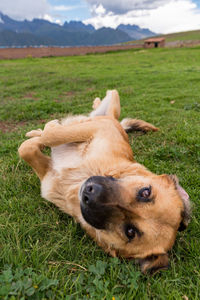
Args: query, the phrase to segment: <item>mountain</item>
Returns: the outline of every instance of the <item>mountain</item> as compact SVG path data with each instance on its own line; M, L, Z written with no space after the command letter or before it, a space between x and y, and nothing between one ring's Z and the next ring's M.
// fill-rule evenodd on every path
M108 45L120 43L125 42L130 40L130 37L125 33L109 28L102 28L98 30L91 34L86 32L67 32L61 29L59 30L44 31L36 35L28 32L24 32L18 33L8 30L0 31L0 46L3 47L8 46L6 47L17 46L38 46L42 45L47 46L87 46L89 45L93 46Z
M92 45L105 45L116 44L129 41L131 40L130 36L124 32L121 31L117 29L113 30L115 29L107 28L103 27L90 34L87 44ZM111 44L111 41L115 41L113 42Z
M90 32L90 33L95 31L95 29L91 24L87 25L86 25L80 21L70 21L69 23L67 22L64 23L63 27L67 30L72 32L81 31L85 31Z
M33 21L28 21L26 20L22 21L18 21L14 20L9 17L5 15L3 15L0 11L0 21L1 19L0 26L0 31L5 30L10 30L17 33L28 32L33 34L41 30L49 30L57 28L57 29L61 27L60 25L53 23L50 22L46 20L40 19L33 19Z
M136 25L132 25L128 24L129 25L120 24L117 28L117 29L122 31L128 34L132 39L133 40L137 40L153 36L157 35L156 34L148 29L144 28L140 28L140 27Z
M135 25L121 25L116 28L118 29L106 28L104 27L97 30L91 25L86 25L80 21L75 21L65 22L63 26L41 19L34 19L31 21L26 20L22 21L14 20L8 16L0 12L0 46L31 46L29 45L38 46L42 45L49 46L85 46L89 45L93 46L98 45L110 45L125 42L132 40L154 35L155 34L147 29L142 29Z
M8 30L2 30L4 31L0 31L0 47L5 47L5 45L8 47L16 46L19 47L23 46L42 45L49 44L49 46L52 42L52 40L47 38L42 38L38 37L33 34L29 33L18 33Z

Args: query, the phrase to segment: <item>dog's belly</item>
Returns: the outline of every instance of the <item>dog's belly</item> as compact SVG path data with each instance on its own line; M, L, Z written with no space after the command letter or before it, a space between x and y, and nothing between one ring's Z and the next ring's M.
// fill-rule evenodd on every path
M81 163L83 158L82 155L82 151L81 151L84 147L84 143L79 144L75 143L70 143L68 144L64 144L56 147L52 147L51 150L52 165L53 169L60 173L63 169L68 168L74 168L78 167Z

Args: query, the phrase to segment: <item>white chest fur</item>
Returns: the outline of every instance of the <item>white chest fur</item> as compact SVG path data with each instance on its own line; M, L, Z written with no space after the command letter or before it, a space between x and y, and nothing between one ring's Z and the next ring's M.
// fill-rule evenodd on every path
M77 144L75 143L69 143L71 144L66 144L55 147L52 148L51 156L52 160L52 165L53 169L57 171L59 173L65 168L74 168L78 166L82 161L82 154Z

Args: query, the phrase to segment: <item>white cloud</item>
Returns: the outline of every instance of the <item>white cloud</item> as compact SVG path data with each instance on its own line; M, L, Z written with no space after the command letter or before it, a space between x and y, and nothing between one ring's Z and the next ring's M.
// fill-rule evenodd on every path
M77 8L77 6L72 6L61 5L52 7L54 9L52 10L59 11L68 11L73 10Z
M0 11L4 14L6 14L12 18L18 20L22 20L26 19L30 20L34 18L44 18L45 14L49 13L50 7L50 6L47 0L0 0Z
M92 6L91 11L93 11L94 14L102 16L103 15L105 15L106 11L102 4L98 4L100 5L96 5Z
M48 20L46 21L53 22L54 21L52 17L48 14L44 14L43 19Z
M85 21L86 24L92 24L95 28L99 28L103 26L115 28L120 24L134 24L151 29L153 31L159 33L166 33L191 30L200 29L200 9L198 9L196 4L191 1L193 0L172 0L170 1L165 1L164 0L165 4L153 9L143 9L131 10L126 13L122 14L115 14L112 12L102 14L98 14L97 10L95 11L95 15L91 18ZM132 2L138 2L137 0Z
M161 6L162 5L168 3L172 1L177 1L175 0L113 0L115 1L109 0L86 0L94 9L95 11L95 7L99 7L101 4L107 12L112 12L115 14L124 14L130 11L135 10L150 9L154 9Z
M147 19L141 20L145 27L146 26L151 23L151 28L154 30L165 33L176 32L191 30L200 29L200 9L198 9L196 4L189 0L178 0L180 1L170 3L151 12Z
M62 26L63 24L63 22L61 20L57 19L56 18L55 23Z

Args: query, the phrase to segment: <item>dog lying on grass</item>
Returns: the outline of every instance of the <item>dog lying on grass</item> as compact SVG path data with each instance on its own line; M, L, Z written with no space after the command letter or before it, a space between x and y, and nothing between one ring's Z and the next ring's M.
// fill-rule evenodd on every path
M168 267L168 252L172 247L175 241L177 231L186 228L189 222L190 212L189 196L179 184L176 175L156 175L134 160L132 150L129 143L127 132L137 130L145 132L159 130L152 125L141 120L131 119L124 119L119 124L118 119L120 115L120 102L117 90L107 92L106 96L102 101L97 97L93 103L93 110L89 116L75 116L66 118L60 122L56 120L48 122L45 126L43 131L39 129L28 132L26 136L31 138L22 143L19 149L19 154L34 170L40 179L42 197L53 203L63 211L75 218L92 238L108 253L113 257L136 258L139 262L144 273L148 271L152 272ZM45 156L41 150L45 147L51 147L51 157Z

